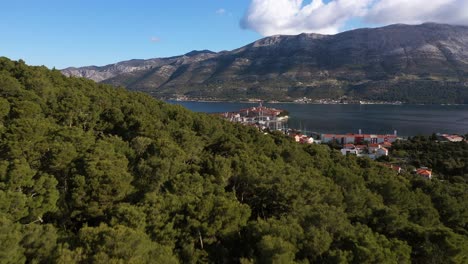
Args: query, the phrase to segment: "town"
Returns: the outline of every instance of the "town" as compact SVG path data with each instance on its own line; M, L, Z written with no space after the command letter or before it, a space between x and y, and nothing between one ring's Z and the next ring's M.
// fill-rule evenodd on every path
M340 151L342 155L353 155L357 157L381 161L383 165L395 171L399 174L403 171L402 167L398 165L385 162L389 160L390 151L392 144L399 140L405 140L405 138L398 137L396 129L392 134L364 134L360 128L357 134L352 133L342 134L325 134L313 133L309 135L298 130L287 128L288 114L286 110L264 107L260 101L259 106L242 109L234 112L217 113L217 115L227 120L256 128L267 133L271 131L280 131L290 137L296 142L302 144L326 144ZM450 142L467 142L464 137L458 135L444 134L434 134L436 140L441 143ZM412 173L431 180L433 176L432 170L424 166L413 169Z

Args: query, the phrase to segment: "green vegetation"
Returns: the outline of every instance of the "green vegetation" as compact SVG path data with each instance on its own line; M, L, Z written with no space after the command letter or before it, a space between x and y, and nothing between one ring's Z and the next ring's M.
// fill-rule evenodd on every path
M429 80L418 78L411 80L393 78L376 80L343 80L337 81L332 79L320 81L309 80L312 84L297 85L298 82L277 77L269 81L265 81L252 87L252 83L236 81L227 81L205 84L183 85L183 88L175 86L159 88L155 90L150 88L146 89L135 88L124 83L117 83L125 86L131 90L137 90L148 92L157 97L168 98L176 97L173 91L193 99L222 100L234 101L258 98L265 100L293 101L295 99L306 97L313 100L322 99L339 99L344 96L352 100L362 100L392 102L399 101L408 104L468 104L468 88L466 84L461 82L440 80Z
M439 142L434 134L432 137L419 136L413 137L406 141L399 141L394 144L392 148L392 154L394 154L401 159L402 158L410 165L418 168L422 166L431 168L436 174L439 179L446 180L453 182L468 182L468 144L465 142Z
M16 62L0 57L0 263L318 263L466 263L468 259L467 183L463 178L455 182L427 181L408 175L400 175L370 160L344 156L326 146L297 144L280 133L265 135L252 128L230 123L211 116L193 113L178 106L168 105L143 94L130 92L83 79L64 77L59 71L27 66L22 61Z
M425 80L420 78L413 80L381 80L366 82L359 85L351 86L347 93L351 97L369 100L388 101L400 101L411 104L468 104L468 88L466 83L436 80Z

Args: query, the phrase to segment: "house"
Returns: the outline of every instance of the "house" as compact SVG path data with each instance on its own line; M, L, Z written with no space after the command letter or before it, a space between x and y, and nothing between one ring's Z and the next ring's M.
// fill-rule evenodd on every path
M343 148L348 149L354 149L355 147L355 145L353 144L345 144L343 147Z
M365 145L355 145L356 148L362 150L364 150L368 147Z
M394 134L381 135L373 134L321 134L321 141L324 143L336 142L336 143L344 145L345 144L386 144L395 142L397 139L396 131Z
M300 142L302 135L298 134L295 134L293 137L295 141L296 142Z
M252 107L239 110L239 112L238 112L241 116L254 117L262 116L263 117L276 117L280 115L284 110L283 110L272 108L264 107L260 102L260 105L256 107Z
M461 142L465 139L461 136L457 135L441 134L437 134L436 137L437 135L438 140L446 142Z
M312 144L314 143L314 139L311 137L309 137L305 135L300 134L296 134L292 136L294 138L295 142L296 142L304 144Z
M341 153L344 155L350 155L348 154L359 155L361 153L361 149L356 148L353 144L347 144L341 149Z
M387 148L383 147L379 144L359 145L349 144L345 144L341 150L342 155L354 154L359 157L367 157L371 159L375 159L384 156L388 156L389 152Z
M383 164L384 166L389 168L395 171L399 174L401 173L402 169L400 166L398 166L391 164Z
M402 172L402 168L399 166L390 165L392 166L390 168L394 170L399 174Z
M303 136L302 138L301 136L300 143L307 144L312 144L314 143L314 139L311 137Z
M382 146L379 144L369 144L368 146L369 152L374 152L381 148Z
M341 144L345 144L348 142L345 142L343 138L345 137L344 135L332 134L323 134L322 133L321 138L322 143L327 143L336 142Z
M382 147L378 148L375 152L376 159L377 158L384 156L388 156L389 151L388 150L387 148Z
M392 147L392 143L390 142L384 142L381 144L383 147L390 148Z
M431 179L432 177L432 171L424 167L422 168L420 168L416 170L416 174L424 177L428 179Z

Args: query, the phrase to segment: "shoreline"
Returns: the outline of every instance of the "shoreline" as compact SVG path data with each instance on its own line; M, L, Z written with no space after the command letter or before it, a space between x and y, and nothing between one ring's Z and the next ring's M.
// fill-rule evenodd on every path
M165 99L158 99L167 102L182 102L205 103L232 103L253 104L257 104L261 102L265 104L289 104L308 105L306 104L315 105L393 105L398 106L409 105L432 106L430 105L437 106L467 106L468 104L427 104L395 103L390 102L386 103L384 102L366 103L328 103L308 102L306 103L302 102L280 101L246 101L226 100L228 101L220 100L187 100Z

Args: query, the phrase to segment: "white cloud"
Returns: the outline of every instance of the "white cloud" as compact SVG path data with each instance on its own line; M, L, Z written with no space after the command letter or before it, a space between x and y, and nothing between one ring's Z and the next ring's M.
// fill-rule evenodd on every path
M253 30L265 36L280 34L299 34L304 32L311 33L333 34L341 31L350 19L357 18L369 23L380 24L405 23L415 24L429 21L442 23L463 24L468 25L468 0L333 0L326 3L322 0L305 1L301 0L252 0L248 9L241 21L241 27Z
M162 40L158 37L153 36L153 37L150 38L150 41L154 43L160 42Z
M468 0L412 0L379 0L369 11L365 18L369 22L382 24L399 23L403 23L416 24L426 22L435 22L453 24L468 24Z
M226 12L226 10L222 8L219 9L215 11L217 12L214 12L218 15L224 15Z
M373 0L335 0L325 3L321 0L313 0L308 4L304 4L304 0L252 0L248 9L241 22L241 27L251 29L265 36L277 34L297 34L305 32L311 32L329 34L337 33L347 20L353 17L364 15L368 6Z

